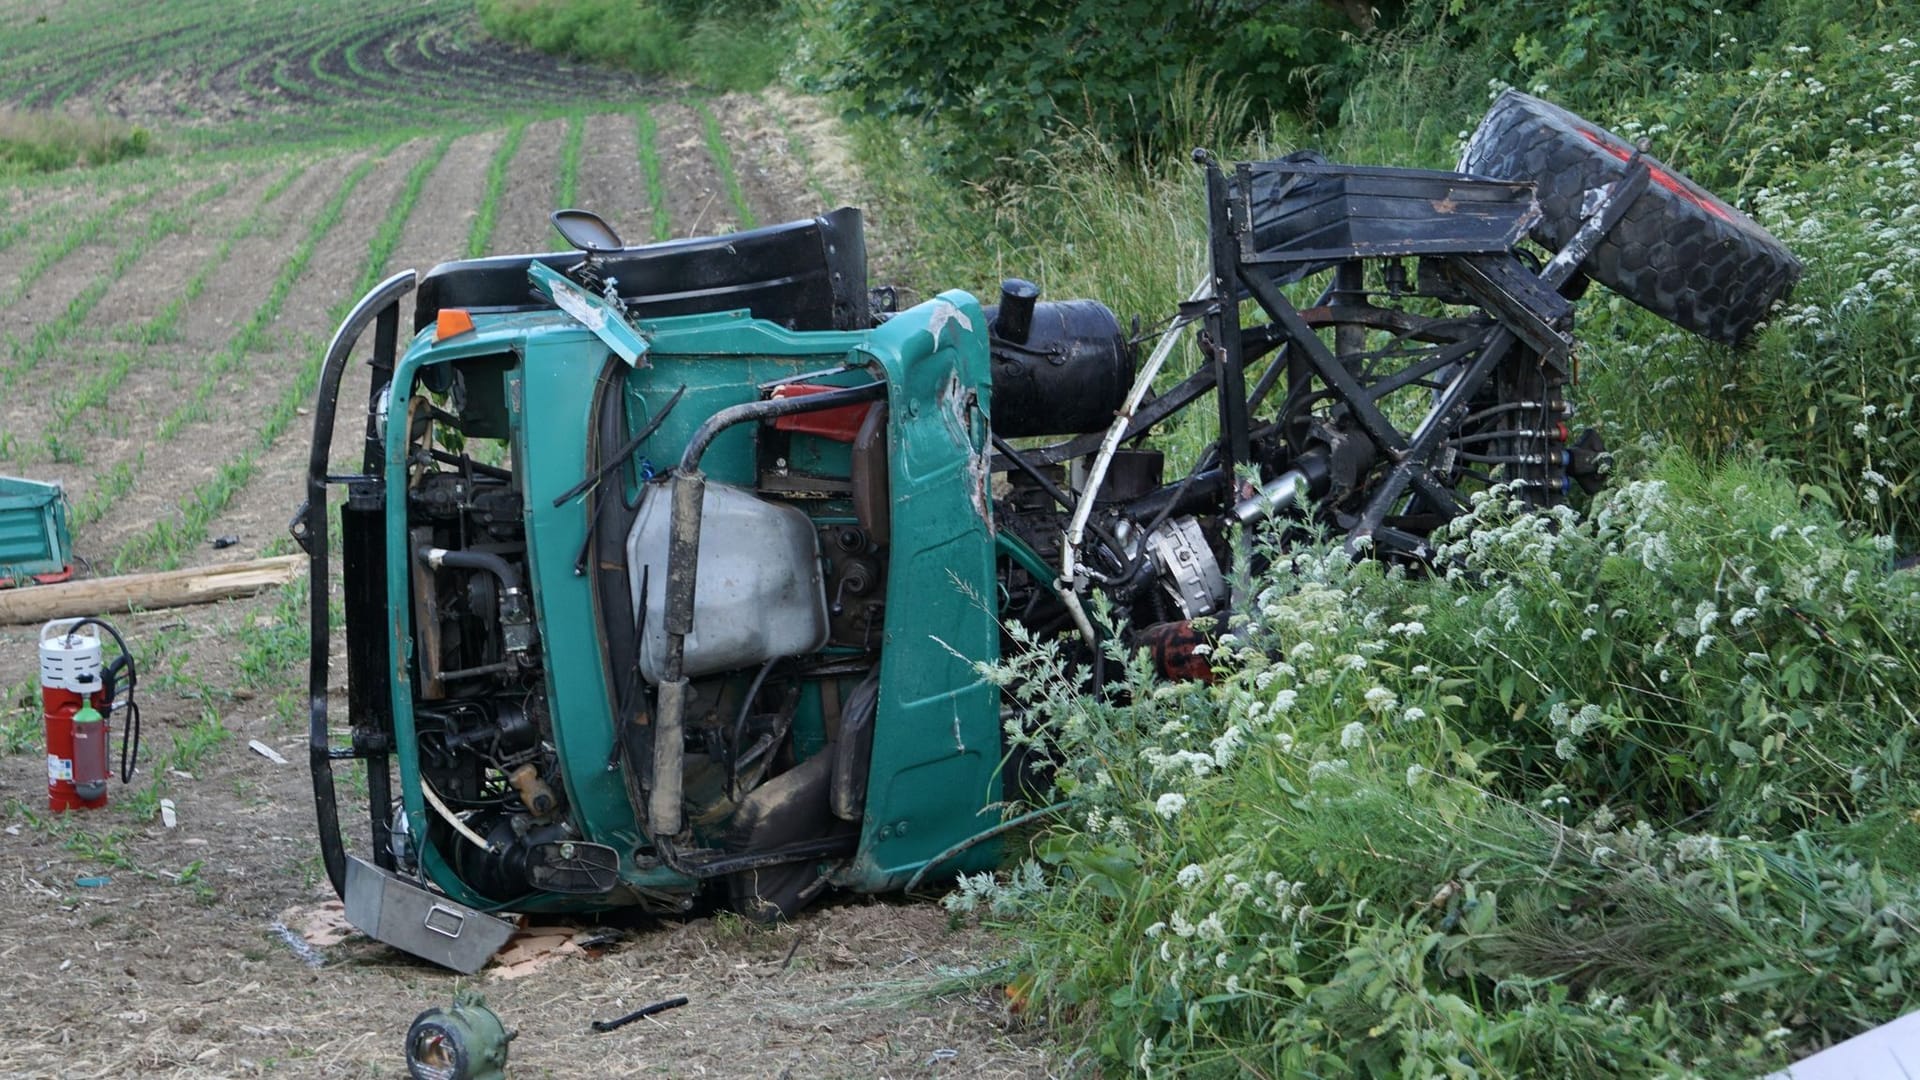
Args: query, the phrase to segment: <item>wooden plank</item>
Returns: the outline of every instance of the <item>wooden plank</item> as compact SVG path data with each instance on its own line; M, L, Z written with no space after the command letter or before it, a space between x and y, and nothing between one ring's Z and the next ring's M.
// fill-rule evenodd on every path
M116 615L131 611L191 605L253 594L267 588L286 584L305 570L309 559L303 555L289 555L226 565L83 580L59 584L0 590L0 625L43 622L49 619L90 615Z

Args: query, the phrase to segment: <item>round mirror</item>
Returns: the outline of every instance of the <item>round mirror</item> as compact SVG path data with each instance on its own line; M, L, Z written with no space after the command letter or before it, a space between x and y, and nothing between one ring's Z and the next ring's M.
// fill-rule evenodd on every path
M623 243L610 225L591 211L576 209L560 209L550 214L550 221L568 243L589 254L603 254L617 251L623 248Z

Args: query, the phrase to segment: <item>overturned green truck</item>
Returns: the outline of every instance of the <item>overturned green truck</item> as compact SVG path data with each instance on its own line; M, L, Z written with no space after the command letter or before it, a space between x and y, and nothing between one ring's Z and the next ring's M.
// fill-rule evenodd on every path
M1793 283L1799 264L1747 218L1602 130L1521 94L1490 112L1459 173L1337 166L1312 155L1228 165L1197 153L1212 238L1197 288L1149 333L1130 332L1097 300L1044 301L1027 281L1008 281L991 307L958 290L898 312L868 283L861 215L853 209L745 233L630 248L589 212L553 215L572 251L465 261L393 276L361 299L331 342L323 371L306 492L292 531L312 560L311 760L324 864L355 925L378 939L459 970L477 969L511 932L500 912L684 911L716 902L765 919L794 913L829 888L876 893L995 864L1010 815L1047 801L1045 758L1008 740L1027 721L977 669L1011 646L1006 628L1068 648L1097 692L1110 657L1145 648L1166 677L1206 677L1208 633L1233 608L1236 549L1257 568L1296 535L1331 532L1377 557L1421 566L1433 557L1427 538L1478 489L1501 483L1543 506L1600 483L1603 446L1572 427L1572 303L1591 276L1696 333L1736 342ZM354 461L331 461L344 372L368 330L369 396L348 421L365 435ZM366 762L369 843L350 855L340 826L335 766ZM1153 434L1178 423L1201 423L1212 440L1194 466L1170 477ZM1188 332L1205 360L1176 380L1166 362ZM330 666L337 602L345 629L344 695Z

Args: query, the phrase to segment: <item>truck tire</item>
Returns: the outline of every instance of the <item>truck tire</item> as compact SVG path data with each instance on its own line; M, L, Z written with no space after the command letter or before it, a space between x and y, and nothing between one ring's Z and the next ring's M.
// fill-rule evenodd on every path
M1642 156L1652 175L1647 188L1583 262L1583 272L1651 312L1708 339L1738 345L1801 275L1801 263L1753 220L1649 156ZM1558 252L1578 231L1585 192L1623 178L1634 147L1616 135L1546 101L1509 89L1498 98L1470 139L1459 171L1498 179L1535 181L1543 219L1531 230L1534 240Z

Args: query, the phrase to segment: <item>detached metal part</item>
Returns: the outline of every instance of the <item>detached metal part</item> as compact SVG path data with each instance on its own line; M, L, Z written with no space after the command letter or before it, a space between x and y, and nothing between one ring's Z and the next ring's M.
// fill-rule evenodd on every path
M478 971L513 933L514 925L407 881L352 855L346 856L345 914L352 925L374 939L467 975Z

